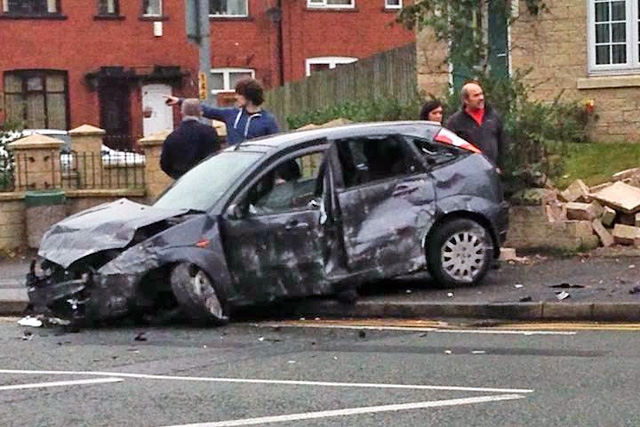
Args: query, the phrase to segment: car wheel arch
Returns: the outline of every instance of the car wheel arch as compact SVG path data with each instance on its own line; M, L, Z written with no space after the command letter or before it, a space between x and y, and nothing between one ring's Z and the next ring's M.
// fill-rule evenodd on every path
M475 221L487 230L492 240L494 248L494 258L498 258L500 254L500 248L499 239L489 220L484 216L478 213L469 211L460 210L456 211L448 212L437 219L430 228L423 240L423 249L426 257L427 246L435 231L439 227L448 222L458 219L467 219Z

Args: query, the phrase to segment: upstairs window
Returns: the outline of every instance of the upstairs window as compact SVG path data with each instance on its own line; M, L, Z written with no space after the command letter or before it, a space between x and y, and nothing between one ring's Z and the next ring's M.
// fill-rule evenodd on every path
M119 16L119 9L118 0L98 0L98 16Z
M402 0L385 0L385 9L401 9L402 7Z
M591 72L604 74L636 72L640 72L640 42L639 31L640 27L639 2L635 0L588 0L588 44L589 68Z
M307 0L307 6L310 8L355 8L355 0Z
M242 68L217 68L211 70L211 77L212 85L211 90L213 94L228 92L234 92L237 82L246 78L255 78L255 70Z
M349 57L317 57L315 58L310 58L306 60L306 75L309 76L316 72L328 69L334 69L340 65L352 63L357 61L357 58Z
M63 71L41 70L17 70L4 73L5 102L8 121L20 124L26 128L35 129L68 129L68 116L67 112L68 98L68 84L67 73Z
M248 0L209 0L209 15L215 17L244 17L248 16Z
M143 0L143 16L147 17L148 16L162 16L162 0Z
M3 0L3 12L7 14L22 16L39 16L59 14L60 10L59 0Z

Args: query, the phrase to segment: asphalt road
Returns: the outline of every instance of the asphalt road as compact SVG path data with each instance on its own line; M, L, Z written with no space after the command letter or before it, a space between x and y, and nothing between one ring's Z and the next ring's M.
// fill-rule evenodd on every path
M243 324L214 329L174 328L91 330L69 333L54 329L21 328L12 319L0 320L0 424L4 426L217 426L430 426L639 426L638 393L640 389L640 326L586 331L579 325L529 325L515 331L512 327L452 330L435 330L414 322L411 330L395 330L407 325L396 324L389 330L378 330L379 322L368 328L333 325L345 329L312 328Z

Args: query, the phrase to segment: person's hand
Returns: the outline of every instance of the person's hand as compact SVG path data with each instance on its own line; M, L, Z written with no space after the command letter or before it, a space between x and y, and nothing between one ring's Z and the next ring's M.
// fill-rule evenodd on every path
M168 95L163 95L163 98L165 98L165 104L169 106L173 106L178 104L179 102L179 98L174 96Z

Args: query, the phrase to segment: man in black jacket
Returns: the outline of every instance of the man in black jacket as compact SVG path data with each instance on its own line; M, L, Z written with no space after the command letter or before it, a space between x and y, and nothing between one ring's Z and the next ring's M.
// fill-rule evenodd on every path
M220 144L216 130L212 127L204 124L199 121L201 113L200 103L197 99L192 98L184 100L181 106L182 121L179 127L170 134L164 142L160 162L161 169L173 179L177 179L203 159L220 149Z
M502 170L504 166L504 158L507 142L502 122L498 114L490 106L485 104L483 89L478 83L472 82L464 84L461 93L462 108L450 117L446 126L460 137L477 146L492 163Z

